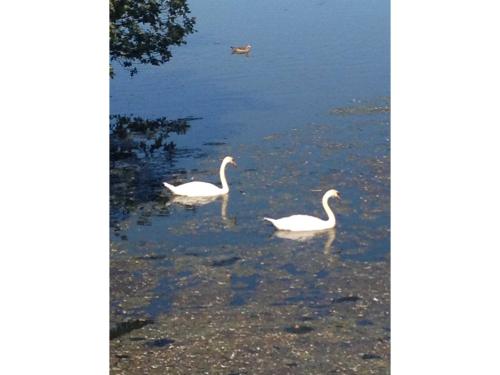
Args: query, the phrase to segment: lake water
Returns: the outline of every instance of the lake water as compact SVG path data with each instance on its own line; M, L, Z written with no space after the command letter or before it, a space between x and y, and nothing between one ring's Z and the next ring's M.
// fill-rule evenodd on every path
M181 317L198 315L196 322L216 321L219 313L226 316L227 329L241 329L242 321L231 316L246 309L259 318L265 311L277 325L265 326L272 332L293 336L293 319L312 316L314 332L295 332L301 339L323 331L323 337L329 333L328 327L336 321L331 303L355 294L362 301L375 298L377 305L343 299L350 307L339 308L346 324L342 342L351 343L328 352L354 358L351 366L364 366L385 373L388 367L388 346L359 349L361 344L387 336L389 322L390 180L390 1L371 0L265 1L189 1L197 32L187 37L187 44L173 49L173 60L159 67L141 66L134 78L116 66L116 76L111 82L111 114L132 115L148 118L189 119L187 133L168 137L175 143L175 152L112 162L111 211L111 318L113 325L133 319L150 319L154 322L112 341L112 354L127 352L130 358L168 336L170 348L198 333L181 331L173 339L173 319L183 326ZM323 193L332 187L341 193L341 200L330 199L338 223L335 231L307 239L280 238L262 217L268 216L276 218L297 213L309 214L327 218L320 204ZM218 170L223 156L233 155L239 167L226 169L231 191L226 199L221 198L204 205L183 205L174 201L161 182L181 183L195 179L219 184ZM307 343L318 350L315 369L295 358L293 366L283 365L287 371L321 373L329 364L321 360L328 345ZM141 361L112 360L112 368L142 373ZM252 44L250 55L232 55L229 46ZM267 333L249 330L245 336L247 345ZM142 340L124 340L140 330L149 330ZM162 356L164 363L184 357L179 353ZM291 354L280 353L276 357L287 361ZM207 371L222 364L216 361ZM232 343L235 349L244 344Z

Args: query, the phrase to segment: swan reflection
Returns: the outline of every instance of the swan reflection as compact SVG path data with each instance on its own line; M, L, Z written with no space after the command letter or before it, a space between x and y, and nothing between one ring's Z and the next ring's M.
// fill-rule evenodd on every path
M226 228L233 228L236 224L236 218L231 218L227 215L229 196L226 194L221 196L199 197L178 196L178 195L172 197L170 201L165 205L169 205L173 203L182 205L186 207L193 208L197 206L202 206L211 203L215 202L217 200L221 200L221 218Z
M315 231L287 231L279 230L274 233L274 236L279 238L284 239L292 240L300 242L304 242L320 237L325 236L326 240L324 246L324 254L331 254L331 246L335 239L336 234L335 229L327 229L329 230Z
M213 202L219 198L218 196L202 197L193 197L176 195L171 198L170 203L175 203L190 207L197 206L201 206ZM223 197L227 198L227 195Z

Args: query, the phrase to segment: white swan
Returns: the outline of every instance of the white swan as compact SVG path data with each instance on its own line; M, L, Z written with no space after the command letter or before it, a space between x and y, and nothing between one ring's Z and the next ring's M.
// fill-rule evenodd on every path
M329 220L323 220L319 218L307 215L293 215L288 217L277 219L265 218L263 219L269 221L279 230L299 232L312 231L319 231L327 229L334 228L336 224L336 220L332 210L328 205L328 199L331 197L341 198L337 190L331 189L324 194L322 200L323 207L327 214Z
M229 187L225 175L225 168L227 164L232 164L236 166L236 163L232 157L226 156L223 160L220 169L220 177L222 184L222 188L210 183L194 181L183 184L176 186L174 186L165 182L163 183L173 194L181 196L194 197L211 197L223 195L229 193Z

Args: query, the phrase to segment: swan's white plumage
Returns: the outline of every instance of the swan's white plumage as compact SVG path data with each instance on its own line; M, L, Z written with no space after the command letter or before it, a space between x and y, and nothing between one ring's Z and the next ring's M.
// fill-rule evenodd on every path
M165 182L163 183L165 187L169 189L173 194L181 196L192 197L213 197L223 195L229 193L229 187L225 175L225 168L227 164L231 164L236 165L236 164L233 158L228 156L223 159L220 169L220 177L222 184L222 188L210 183L196 181L190 182L176 186L174 186Z
M206 197L217 196L223 194L222 189L215 185L210 183L204 182L193 181L178 186L174 186L164 183L164 186L168 188L176 195L191 197Z
M332 210L328 205L328 199L331 197L340 197L337 191L332 189L325 193L322 199L323 206L328 216L328 220L323 220L319 218L307 215L294 215L278 219L264 218L266 220L271 222L278 230L293 231L319 231L327 229L334 228L336 224L336 220Z
M333 227L328 222L319 218L307 215L293 215L291 216L278 219L263 218L266 220L270 221L276 228L281 230L296 231L314 231L328 229Z

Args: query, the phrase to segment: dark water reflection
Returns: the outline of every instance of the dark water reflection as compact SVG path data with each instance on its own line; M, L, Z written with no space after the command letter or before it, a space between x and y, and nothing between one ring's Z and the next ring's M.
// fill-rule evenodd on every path
M283 334L299 333L300 338L322 330L320 324L338 325L343 338L351 343L338 346L347 351L356 349L353 339L368 329L385 338L388 323L388 265L390 245L390 170L389 1L257 1L250 2L192 1L190 7L197 20L197 33L188 38L188 44L174 51L174 58L163 67L143 67L134 79L120 73L111 83L111 113L130 113L147 118L186 119L187 134L168 133L168 142L175 142L175 151L168 154L143 154L134 159L117 159L112 168L111 291L113 321L150 317L169 327L174 315L180 328L183 314L207 314L207 319L248 310L250 316L274 318ZM322 194L331 187L341 192L342 200L331 201L339 223L335 231L292 239L275 234L273 228L261 219L265 216L278 217L301 213L326 217L321 205ZM162 180L177 184L195 179L219 184L218 170L223 156L234 156L240 168L227 170L230 196L204 203L172 198L161 185ZM232 55L229 46L252 43L252 53L247 56ZM305 317L316 325L313 331L285 319ZM373 353L365 358L375 362L380 354Z

